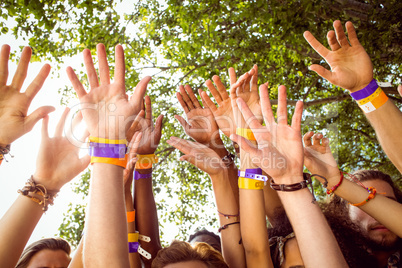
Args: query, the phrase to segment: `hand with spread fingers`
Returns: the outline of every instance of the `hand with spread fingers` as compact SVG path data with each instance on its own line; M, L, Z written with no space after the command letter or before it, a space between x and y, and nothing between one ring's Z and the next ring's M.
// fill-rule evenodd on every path
M306 31L304 36L308 43L313 47L316 52L322 56L331 67L331 71L326 69L320 65L314 64L308 67L322 77L326 79L331 83L353 92L364 88L373 80L373 67L369 56L358 40L353 24L350 22L345 23L348 34L349 40L346 36L340 21L338 19L333 23L335 31L328 31L327 38L331 50L324 47L310 32Z
M151 100L149 96L145 96L145 108L143 104L140 114L138 114L130 127L127 132L127 139L131 140L135 132L139 131L142 133L142 137L138 146L137 153L141 155L149 154L153 154L157 148L159 144L161 137L162 125L163 119L163 115L159 115L154 125L153 121Z
M196 167L212 176L216 175L222 172L223 169L227 169L221 158L214 150L200 143L186 140L171 136L167 143L184 153L185 155L181 156L180 159L182 162L183 160L187 161Z
M28 67L30 60L32 51L30 47L25 47L22 52L20 60L15 74L10 85L7 85L8 73L8 64L10 52L10 47L7 45L3 45L0 54L0 141L0 149L5 147L23 135L30 131L39 120L54 110L54 107L50 106L43 106L37 109L29 115L28 114L29 105L44 83L50 71L50 65L46 64L43 66L34 80L27 88L24 92L20 92L25 79L27 75Z
M141 109L141 102L145 93L148 83L152 77L144 77L138 84L129 101L125 92L125 66L123 46L119 45L115 46L115 74L113 83L110 82L110 73L106 55L106 51L103 44L98 44L97 49L99 65L99 81L93 62L91 54L89 49L84 50L84 63L86 67L90 88L89 92L86 91L71 67L67 67L67 74L80 100L83 116L91 136L110 139L126 139L126 132L130 126L126 123L129 122L128 118L139 113ZM118 125L123 122L124 125Z
M67 116L69 112L69 108L66 108L56 128L54 137L50 138L48 132L48 127L49 117L47 116L43 119L42 128L42 139L37 159L36 170L33 176L35 182L43 185L51 192L58 192L62 186L71 180L81 172L89 165L90 157L87 155L81 158L79 156L80 143L83 144L72 135L77 125L81 122L82 118L81 112L78 112L73 119L71 125L71 130L67 131L65 136L63 136L63 131ZM81 140L85 140L84 136Z
M326 178L327 179L334 177L339 177L340 172L336 162L329 146L329 142L328 138L324 138L321 133L315 133L311 131L306 133L303 137L304 147L304 163L307 169L313 174L317 174ZM315 177L322 182L324 182L319 176Z
M303 149L300 128L303 106L301 101L297 102L291 125L290 127L287 122L287 114L286 87L280 86L278 96L277 122L275 122L269 98L268 89L266 85L261 85L260 90L263 115L266 126L262 126L258 119L254 115L242 98L237 98L236 101L245 121L250 127L256 139L257 146L252 145L248 140L238 135L232 135L231 139L239 144L243 150L250 154L252 158L252 162L261 168L266 173L273 177L277 183L293 183L293 181L282 181L282 178L295 179L299 182L302 174L303 166Z
M184 129L185 133L198 142L206 145L213 148L222 146L222 142L219 133L219 129L215 121L214 116L211 111L208 107L202 107L199 102L189 85L183 86L181 85L179 88L180 92L177 92L176 95L187 117L187 121L179 115L175 115L175 117L180 123Z

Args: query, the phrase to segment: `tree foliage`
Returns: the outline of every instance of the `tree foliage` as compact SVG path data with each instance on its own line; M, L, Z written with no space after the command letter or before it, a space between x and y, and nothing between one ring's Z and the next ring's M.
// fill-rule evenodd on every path
M210 182L204 174L188 164L177 161L179 153L164 142L170 135L186 137L172 115L181 113L174 95L180 83L189 83L194 89L202 88L205 81L217 74L227 81L227 68L233 67L241 74L249 70L255 64L259 65L260 84L269 80L272 100L276 97L278 84L287 84L289 100L304 100L305 108L303 130L321 131L331 138L331 148L336 154L339 166L346 171L376 168L391 174L395 180L400 180L400 175L381 150L373 130L358 107L342 89L332 86L307 68L312 63L326 64L320 56L312 50L302 36L304 30L309 30L324 44L327 31L332 29L333 20L339 19L343 22L352 21L357 30L358 37L372 59L375 70L375 76L378 80L391 82L392 86L383 87L387 93L399 106L402 101L396 90L396 84L401 83L402 41L402 27L399 15L402 10L402 2L397 0L313 0L237 1L221 0L196 0L192 1L172 0L164 2L155 0L137 1L56 1L2 1L0 5L0 29L2 33L12 32L15 36L25 38L33 49L35 60L47 59L60 64L65 57L72 56L86 48L94 50L97 43L102 42L111 52L115 45L121 43L125 46L128 92L134 87L142 75L151 73L154 77L147 93L152 97L155 114L163 113L166 118L162 139L158 152L161 159L154 172L154 188L163 232L168 232L167 226L172 222L180 226L179 238L184 238L193 226L218 226L214 217ZM77 240L81 234L83 206L71 205L59 233L71 242ZM66 97L73 96L72 88L59 89ZM82 181L89 183L89 175L85 174ZM78 188L86 189L89 184L81 184ZM11 21L15 21L13 28L6 25ZM82 197L87 192L78 192Z

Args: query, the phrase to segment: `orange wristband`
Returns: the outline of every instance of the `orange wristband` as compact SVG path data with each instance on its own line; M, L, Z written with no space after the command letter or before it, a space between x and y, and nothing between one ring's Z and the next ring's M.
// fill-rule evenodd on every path
M133 211L127 211L127 221L128 223L136 221L135 220L135 210Z
M98 157L91 157L91 164L96 163L102 163L111 164L123 167L124 168L126 168L127 162L127 156L126 154L124 159L116 158Z

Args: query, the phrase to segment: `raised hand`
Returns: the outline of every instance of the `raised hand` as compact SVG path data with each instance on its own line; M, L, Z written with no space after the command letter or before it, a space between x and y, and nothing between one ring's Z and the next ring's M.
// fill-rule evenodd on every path
M37 109L29 115L27 115L30 103L41 88L50 71L50 65L46 64L42 67L39 73L31 84L27 88L24 93L20 92L25 79L27 75L28 67L30 60L32 51L30 47L25 47L22 52L20 60L16 72L10 85L7 85L8 73L8 63L10 51L10 47L7 45L3 45L0 54L0 140L0 148L3 148L31 130L36 123L50 112L54 111L54 107L50 106L43 106Z
M333 84L354 92L363 88L368 85L373 78L373 68L371 60L358 39L353 25L350 21L346 23L346 28L348 33L349 41L346 36L340 21L337 20L333 23L335 31L328 31L327 38L331 51L326 48L308 31L304 32L304 36L307 41L326 61L331 66L331 71L326 69L320 65L314 64L309 67L313 71Z
M277 122L275 122L269 99L268 89L266 85L260 85L260 92L263 115L266 126L262 126L259 121L253 114L245 102L241 98L237 98L237 104L245 120L248 124L253 132L257 142L257 146L252 145L249 141L238 135L232 135L231 139L239 144L243 150L249 153L252 159L252 162L264 170L268 174L275 179L276 183L292 183L295 181L283 181L282 178L286 178L291 180L294 178L300 180L303 168L303 149L300 128L303 106L302 102L297 102L291 126L287 125L286 89L283 85L279 87L277 118Z
M222 143L219 133L219 129L215 121L214 116L209 108L201 106L189 85L184 86L180 86L180 94L178 91L176 95L187 117L188 123L184 118L179 115L175 115L175 117L180 123L184 129L185 133L198 142L210 146L215 147L219 144L220 147Z
M181 139L176 137L170 137L170 140L167 141L167 143L181 151L184 155L180 157L181 161L185 160L192 164L196 167L203 171L208 173L210 176L217 175L227 168L217 153L212 149L204 145L199 143Z
M133 122L127 132L127 139L130 140L132 139L133 135L136 131L140 131L142 133L142 137L140 141L138 146L137 153L141 155L148 154L153 154L158 146L161 138L162 123L163 119L163 115L159 115L154 126L152 114L152 109L151 100L149 96L145 96L145 108L143 105L142 109Z
M42 124L42 138L36 164L36 170L33 176L36 183L42 184L51 192L58 192L62 186L70 181L87 167L90 161L90 157L87 155L81 158L79 156L79 141L75 139L72 135L76 126L82 121L82 116L80 112L76 114L72 122L71 131L67 131L65 136L63 136L63 132L66 119L69 112L69 108L66 108L56 128L54 137L50 138L48 132L48 128L49 116L44 116Z
M80 100L84 119L88 127L88 130L92 136L111 139L126 139L126 132L134 119L130 117L137 115L141 109L141 102L145 94L146 88L148 83L152 77L145 77L139 83L129 101L125 93L125 67L123 46L117 45L115 49L115 74L113 83L110 82L109 66L107 60L105 48L103 44L97 44L97 50L99 65L99 81L91 56L90 50L84 50L84 63L86 67L90 89L87 93L71 67L67 67L67 74Z

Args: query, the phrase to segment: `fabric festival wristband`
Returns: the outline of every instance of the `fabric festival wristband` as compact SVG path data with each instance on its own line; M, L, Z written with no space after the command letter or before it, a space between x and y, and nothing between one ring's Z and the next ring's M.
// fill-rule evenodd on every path
M137 163L136 162L135 169L151 169L153 165L152 163L147 163L143 164Z
M121 158L125 158L126 151L127 147L125 144L114 144L96 143L90 142L89 153L89 155L97 157Z
M350 94L354 100L358 101L368 97L371 95L377 90L378 86L377 82L374 78L366 87Z
M250 179L249 178L239 177L238 181L238 185L239 189L243 189L258 190L262 190L265 184L263 181L261 181Z
M268 179L268 177L264 175L252 173L247 172L248 170L244 171L238 171L238 177L242 177L256 180L266 182Z
M139 234L140 233L137 232L133 233L128 233L128 242L138 242Z
M97 157L92 156L91 159L91 164L98 163L102 163L111 164L123 167L124 168L126 168L127 162L127 154L126 157L123 159L115 158Z
M241 128L237 128L236 130L236 134L245 138L248 140L256 141L254 140L256 140L254 135L251 129Z
M111 140L103 138L93 137L89 137L89 141L92 142L98 143L111 144L127 144L127 140L126 139L116 140Z
M139 246L139 242L128 242L129 252L130 253L137 253L138 251Z
M356 103L360 106L370 102L379 96L381 92L383 92L381 88L379 86L376 91L372 94L366 98L359 100L356 101Z
M369 113L374 111L385 104L387 102L388 98L386 94L381 90L380 94L372 100L364 104L359 106L363 111L365 113Z
M152 178L152 173L148 173L144 174L139 173L136 169L134 172L134 180L145 179Z
M154 154L149 154L147 155L137 155L137 159L138 159L135 166L136 169L147 169L152 168L152 164L157 163L158 161L158 157Z
M130 223L135 221L135 210L133 211L128 211L126 212L127 216L127 222Z

